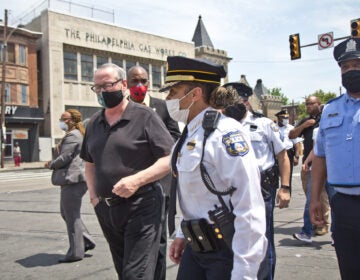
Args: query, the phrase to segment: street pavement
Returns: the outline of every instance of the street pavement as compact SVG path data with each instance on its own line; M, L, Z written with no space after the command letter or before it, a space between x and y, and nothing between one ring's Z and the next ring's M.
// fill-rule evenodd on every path
M65 225L59 213L59 188L51 185L50 181L51 171L42 168L44 163L23 163L21 167L16 168L9 162L0 172L0 263L0 280L24 279L28 280L37 279L69 279L117 279L108 246L103 236L87 194L84 197L82 209L82 217L89 230L96 240L97 244L95 249L87 252L86 258L80 262L61 264L57 261L66 253L68 242ZM277 263L275 279L283 280L288 279L296 280L313 279L335 280L340 279L335 252L331 244L330 234L313 238L313 244L303 244L292 237L292 233L300 231L302 224L302 216L305 196L301 187L299 172L299 167L295 167L293 178L293 192L290 207L286 209L275 209L275 240L277 256ZM167 268L167 280L176 279L177 267L168 259ZM168 245L172 242L169 238Z

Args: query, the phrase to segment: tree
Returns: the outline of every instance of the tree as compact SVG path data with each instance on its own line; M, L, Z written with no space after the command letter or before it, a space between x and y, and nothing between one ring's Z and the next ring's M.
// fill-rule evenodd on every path
M269 90L269 94L273 96L277 96L281 97L281 101L283 105L287 105L288 103L288 98L281 92L281 88L279 88L275 87L275 88Z
M336 97L337 96L336 93L330 92L325 93L323 90L320 89L309 95L310 96L317 96L320 100L322 104L325 104L330 100ZM306 110L305 101L301 103L298 108L298 119L300 120L306 117L307 115ZM305 97L305 98L306 99L308 96Z

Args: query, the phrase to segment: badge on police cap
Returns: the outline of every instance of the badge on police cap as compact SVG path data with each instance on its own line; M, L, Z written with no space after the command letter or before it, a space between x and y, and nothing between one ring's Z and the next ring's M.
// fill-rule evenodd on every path
M243 156L247 154L249 150L249 147L247 143L239 131L234 131L226 134L222 136L222 141L226 148L227 153L231 156Z
M342 62L349 60L356 59L360 59L360 38L354 37L352 37L347 39L339 44L334 48L334 57L339 64Z

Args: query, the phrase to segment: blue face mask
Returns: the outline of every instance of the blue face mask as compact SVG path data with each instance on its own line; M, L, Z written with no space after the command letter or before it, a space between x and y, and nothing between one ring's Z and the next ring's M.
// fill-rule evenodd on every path
M62 129L64 131L68 131L68 126L64 121L60 121L59 124L60 129Z
M117 90L119 91L107 92L103 92L103 91L98 94L97 93L98 103L105 108L112 108L118 105L122 102L123 98L123 94L121 90Z

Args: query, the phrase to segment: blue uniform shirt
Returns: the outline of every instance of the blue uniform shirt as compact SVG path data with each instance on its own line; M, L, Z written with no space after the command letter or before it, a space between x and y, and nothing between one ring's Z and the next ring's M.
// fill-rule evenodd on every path
M355 99L346 94L332 100L326 105L322 114L319 131L316 141L315 150L315 155L321 157L326 157L327 175L327 179L330 185L348 186L349 187L334 188L338 191L342 193L360 195L360 99Z

